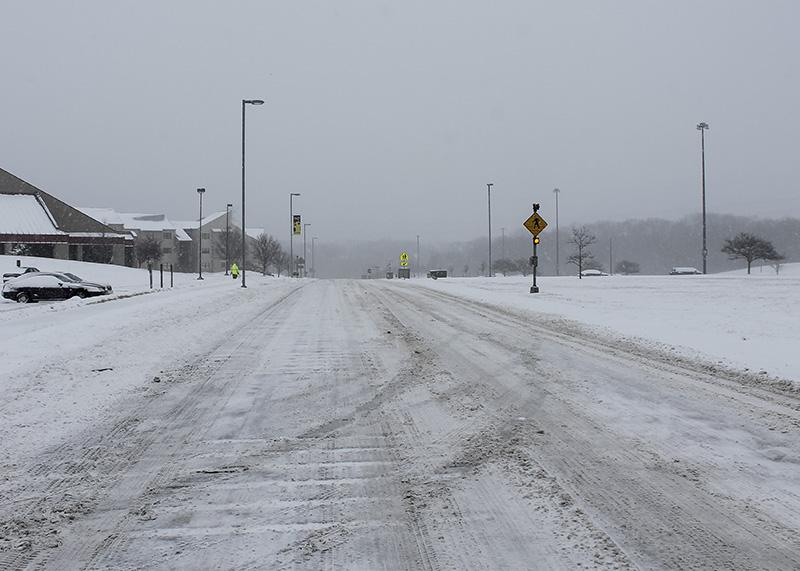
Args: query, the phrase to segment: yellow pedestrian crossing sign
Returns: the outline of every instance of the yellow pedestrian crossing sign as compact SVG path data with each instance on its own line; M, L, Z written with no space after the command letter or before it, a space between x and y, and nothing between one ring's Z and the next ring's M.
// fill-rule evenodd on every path
M526 229L535 237L546 228L547 224L545 220L535 211L523 224Z
M408 267L409 263L409 256L407 252L402 252L400 255L400 266L403 267Z

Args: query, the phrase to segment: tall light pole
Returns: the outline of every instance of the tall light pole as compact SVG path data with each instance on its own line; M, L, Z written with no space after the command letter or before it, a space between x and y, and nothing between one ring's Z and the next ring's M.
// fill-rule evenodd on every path
M307 277L308 272L307 271L307 254L306 243L307 227L312 225L309 223L303 223L303 250L304 254L303 259L303 277Z
M559 205L558 207L559 200L559 196L560 192L559 188L555 188L553 192L555 196L555 208L556 230L556 275L559 276L560 274L559 249Z
M246 231L245 198L246 194L245 191L245 113L246 105L264 105L264 100L242 100L242 230L242 249L242 262L241 266L242 282L241 288L246 288Z
M709 129L709 124L702 122L695 127L701 132L701 169L702 191L702 250L703 274L707 274L707 253L708 255L707 244L706 217L706 196L705 173L704 131Z
M230 210L234 205L229 203L226 206L226 235L225 254L226 258L225 269L225 276L229 275L230 258L229 253L229 240L230 228L229 224Z
M505 227L500 228L502 232L501 251L501 258L505 260Z
M493 183L487 183L488 209L488 228L489 232L488 243L489 249L488 247L489 277L493 277L492 264L492 242L491 219L491 188L493 185Z
M417 277L419 276L419 267L421 266L420 251L420 237L418 234L416 237L416 259Z
M202 273L202 209L203 195L205 192L205 188L198 188L197 192L199 196L199 210L198 233L198 276L197 280L203 280Z
M315 243L318 238L319 237L314 236L313 238L312 236L312 253L311 258L312 278L316 278L315 261Z
M300 193L290 193L290 256L289 277L294 277L294 269L295 265L293 253L293 240L294 232L293 209L293 197L300 196Z

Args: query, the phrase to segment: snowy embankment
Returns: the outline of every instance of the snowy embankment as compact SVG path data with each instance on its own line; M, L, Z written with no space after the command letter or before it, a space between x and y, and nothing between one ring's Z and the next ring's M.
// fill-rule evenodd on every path
M536 334L536 312L570 319L618 338L635 338L640 342L659 345L687 357L713 361L730 367L800 382L800 264L785 264L777 277L772 267L754 267L749 277L744 270L704 276L614 276L579 279L571 277L539 277L540 294L529 294L531 277L451 278L436 280L413 280L414 284L517 311L531 312L531 336Z

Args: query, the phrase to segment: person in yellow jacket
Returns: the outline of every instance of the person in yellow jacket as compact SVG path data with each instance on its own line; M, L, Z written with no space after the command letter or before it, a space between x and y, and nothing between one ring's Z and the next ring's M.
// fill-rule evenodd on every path
M231 274L233 278L234 279L238 279L239 275L239 270L238 265L234 262L231 267Z

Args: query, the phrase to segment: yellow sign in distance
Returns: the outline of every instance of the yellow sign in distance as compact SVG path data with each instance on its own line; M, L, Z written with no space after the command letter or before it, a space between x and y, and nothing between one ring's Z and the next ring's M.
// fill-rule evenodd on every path
M547 224L546 222L538 213L534 212L523 224L523 225L533 236L537 236L546 228Z
M403 267L408 267L409 263L409 256L407 252L402 252L400 255L400 266Z

